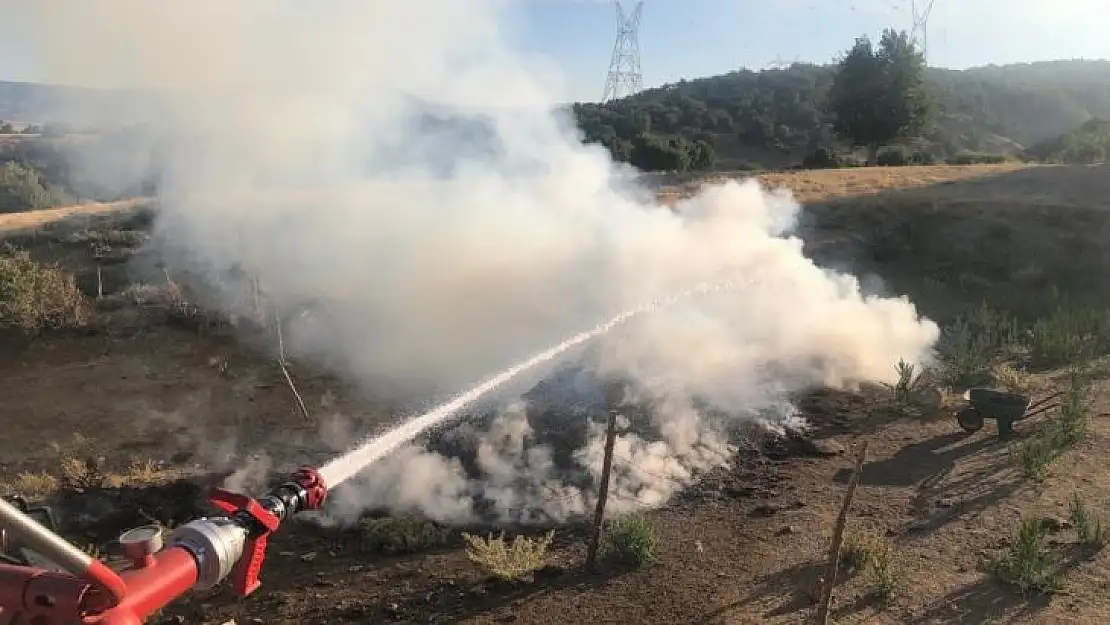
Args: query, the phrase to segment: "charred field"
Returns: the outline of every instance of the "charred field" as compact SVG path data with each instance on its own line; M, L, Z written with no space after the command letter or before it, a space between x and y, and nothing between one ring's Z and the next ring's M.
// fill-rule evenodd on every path
M448 523L417 514L364 513L337 525L297 522L274 539L259 594L240 601L225 590L192 594L159 615L164 623L488 623L798 623L814 610L816 585L857 443L867 440L870 452L851 511L835 605L838 623L1103 622L1110 614L1103 581L1110 562L1100 549L1105 537L1088 526L1110 507L1103 457L1108 444L1106 355L1110 352L1110 314L1101 275L1110 263L1110 181L1103 167L891 167L766 175L764 183L791 188L806 207L799 232L811 259L876 281L884 293L905 294L944 328L941 362L902 396L883 386L851 391L817 389L793 399L804 432L747 425L728 429L728 447L699 471L661 476L677 482L665 490L617 489L611 505L636 519L652 553L637 566L610 562L593 574L581 570L593 509L593 477L574 455L615 409L626 419L621 430L653 441L652 407L616 381L546 379L532 389L514 440L550 450L551 474L580 493L534 491L536 500L571 501L546 513L475 492L477 515L468 523ZM152 521L170 527L209 512L203 497L206 486L230 481L250 490L275 482L302 462L320 464L356 439L396 423L399 406L367 397L319 365L294 360L287 366L306 407L304 415L287 385L264 320L216 317L194 304L187 278L144 252L151 219L143 206L0 217L6 256L27 251L28 266L48 267L63 303L25 328L4 328L0 341L0 377L5 383L0 486L55 507L64 535L112 560L119 531ZM987 386L1037 395L1059 389L1075 400L1068 407L1018 423L1013 437L999 440L992 421L977 434L963 433L952 416L968 386ZM555 530L545 557L523 578L508 582L468 557L466 534L542 537ZM481 453L466 427L487 427L498 414L481 414L423 438L421 448L457 461L468 476L481 474ZM1037 544L1047 564L1038 579L1016 577L1023 523L1045 528ZM662 189L663 198L687 195L696 183Z

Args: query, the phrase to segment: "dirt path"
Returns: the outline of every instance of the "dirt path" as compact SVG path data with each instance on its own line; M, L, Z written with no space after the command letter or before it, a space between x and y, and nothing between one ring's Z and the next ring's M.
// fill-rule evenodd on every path
M48 230L62 223L71 223L90 222L97 217L107 217L142 207L150 202L146 197L103 203L85 203L51 209L12 213L0 214L0 236L25 235L41 230Z

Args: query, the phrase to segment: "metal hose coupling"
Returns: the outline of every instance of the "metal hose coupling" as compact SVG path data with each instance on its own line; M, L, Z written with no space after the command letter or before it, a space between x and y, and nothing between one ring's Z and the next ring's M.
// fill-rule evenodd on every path
M245 495L216 488L210 493L210 502L228 516L198 519L178 528L170 537L169 544L187 549L197 559L199 575L196 587L201 590L216 585L234 571L234 588L240 596L249 595L260 586L259 576L270 534L277 530L281 523L301 511L320 509L327 495L326 485L316 468L302 467L292 475L290 480L274 488L257 499Z
M259 498L259 503L282 522L299 512L306 510L317 510L322 506L327 494L326 485L322 477L315 468L305 466L299 469L291 476L291 480L272 489L266 494Z

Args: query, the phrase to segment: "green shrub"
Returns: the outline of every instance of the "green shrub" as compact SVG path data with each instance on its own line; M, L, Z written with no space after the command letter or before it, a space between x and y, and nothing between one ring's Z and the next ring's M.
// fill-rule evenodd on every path
M1056 558L1048 548L1046 539L1048 530L1040 517L1029 517L1022 520L1017 532L1012 539L1013 544L1004 555L986 559L982 564L984 568L1002 583L1014 588L1024 596L1035 594L1050 594L1060 589L1060 579Z
M938 356L940 363L942 382L953 388L964 388L984 383L992 378L992 367L1006 349L1017 343L1019 334L1017 321L1012 317L983 304L969 313L958 317L946 327L938 344Z
M74 198L64 191L46 182L35 169L16 161L8 161L0 165L0 213L6 213L45 209L73 203Z
M1100 549L1104 547L1110 537L1110 528L1102 524L1101 520L1091 513L1077 493L1074 496L1069 505L1069 517L1076 530L1078 542L1084 547L1096 549Z
M86 321L87 307L85 299L79 290L73 276L64 272L56 266L40 264L31 258L28 251L3 246L0 250L0 327L17 327L30 334L36 334L47 328L66 328L83 326Z
M1075 362L1083 362L1105 355L1110 349L1110 310L1061 303L1045 317L1035 321L1029 333L1030 354L1036 365L1044 367L1056 367Z
M1087 415L1089 408L1089 391L1078 371L1073 371L1070 378L1070 383L1061 400L1060 406L1055 415L1046 422L1042 429L1023 441L1018 450L1018 459L1024 475L1031 479L1041 480L1046 475L1049 465L1067 450L1084 439L1088 430Z
M637 567L653 564L658 561L659 554L658 537L649 520L645 516L634 515L614 521L606 531L602 551L602 558L606 561L622 565Z

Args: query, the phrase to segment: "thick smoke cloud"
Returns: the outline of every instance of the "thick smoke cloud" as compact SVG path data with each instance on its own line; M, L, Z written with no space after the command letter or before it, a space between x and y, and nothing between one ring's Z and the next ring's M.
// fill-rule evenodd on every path
M26 2L21 16L41 44L39 64L55 82L149 90L156 96L129 99L126 107L70 108L105 125L144 118L161 174L158 238L172 264L208 277L217 288L212 304L232 309L242 298L244 284L216 276L256 275L274 303L289 314L293 355L322 359L374 393L429 397L456 392L533 353L634 305L704 281L734 280L738 288L674 306L626 326L597 344L593 362L599 374L624 378L653 404L653 437L628 433L617 444L617 499L633 507L657 505L701 469L726 463L729 451L722 426L704 416L707 407L741 418L788 418L787 394L808 386L888 379L898 359L925 359L938 331L905 300L864 296L855 278L819 268L803 256L801 242L789 236L800 208L786 193L766 191L753 182L714 186L672 210L654 203L600 148L582 145L569 120L551 111L562 99L549 64L520 59L499 30L506 2L442 0L384 1L202 0L174 1ZM561 518L588 510L590 492L563 479L549 446L536 445L524 405L513 404L476 436L478 477L455 460L411 446L378 464L339 499L350 510L377 505L458 520L475 514L470 499L478 492L504 513ZM115 154L94 154L100 184L128 188L147 164ZM572 458L586 474L598 473L602 457L597 425Z

